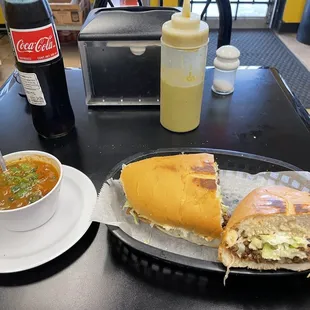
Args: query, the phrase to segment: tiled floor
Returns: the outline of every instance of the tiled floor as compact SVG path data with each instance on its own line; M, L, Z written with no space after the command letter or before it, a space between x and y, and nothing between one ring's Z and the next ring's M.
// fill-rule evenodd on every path
M12 53L10 44L7 36L4 35L0 36L0 59L2 63L0 66L0 85L2 85L7 78L12 72L14 69L14 58ZM296 35L292 34L283 34L278 36L304 65L310 72L310 46L302 44L296 40ZM65 67L80 67L80 59L78 49L76 43L70 44L62 44L62 52L64 57ZM310 109L308 109L309 114L310 113Z

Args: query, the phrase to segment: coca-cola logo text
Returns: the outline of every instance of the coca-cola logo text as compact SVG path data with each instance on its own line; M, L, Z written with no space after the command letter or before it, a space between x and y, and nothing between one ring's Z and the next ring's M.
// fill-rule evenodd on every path
M25 29L11 29L12 38L15 48L17 60L20 62L29 63L40 63L48 61L57 58L59 54L56 35L52 23L43 27L31 29L23 30Z
M42 52L50 50L54 48L55 46L53 43L51 34L49 37L45 37L41 38L36 42L24 42L24 40L19 40L17 43L16 47L18 52L26 52L30 53L35 52Z

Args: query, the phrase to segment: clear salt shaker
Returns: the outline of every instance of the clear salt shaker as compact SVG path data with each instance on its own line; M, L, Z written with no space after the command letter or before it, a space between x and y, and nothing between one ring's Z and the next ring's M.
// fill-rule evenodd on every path
M223 95L228 95L233 93L236 75L237 68L239 67L240 63L239 59L240 55L240 51L236 47L229 45L225 45L216 50L216 56L217 56L214 60L214 76L212 88L212 91L218 94Z

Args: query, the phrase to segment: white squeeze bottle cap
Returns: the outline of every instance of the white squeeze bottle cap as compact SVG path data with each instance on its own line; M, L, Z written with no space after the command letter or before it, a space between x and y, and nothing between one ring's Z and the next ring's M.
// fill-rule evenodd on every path
M162 42L167 46L179 49L195 49L207 44L208 43L209 29L208 24L200 20L200 15L190 12L190 0L184 0L183 6L182 13L177 13L173 14L170 21L165 22L162 28Z

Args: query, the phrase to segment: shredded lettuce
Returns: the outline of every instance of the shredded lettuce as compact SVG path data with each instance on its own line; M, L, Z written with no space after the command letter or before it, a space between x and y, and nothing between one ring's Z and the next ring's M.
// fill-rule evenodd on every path
M229 232L228 230L226 241L228 247L231 247L237 243L238 239L238 234L236 230L230 230ZM241 240L238 243L244 242Z
M262 258L269 260L280 260L284 258L292 259L296 257L303 259L307 258L307 253L306 249L310 246L310 242L307 238L301 237L293 236L286 232L278 232L273 234L258 235L250 238L239 238L236 240L237 236L227 236L227 243L230 247L237 243L238 247L237 255L240 257L245 250L244 245L245 240L249 242L249 249L256 251L259 250L261 254Z
M133 216L135 224L138 225L139 225L139 219L137 215L134 210L131 210L129 213Z
M242 243L240 243L238 247L238 248L237 254L240 258L242 255L245 251L245 245Z
M278 232L274 234L264 235L260 235L256 237L252 238L251 242L249 247L253 249L262 249L262 258L272 260L281 260L281 258L287 258L292 259L295 257L302 258L307 258L306 252L299 249L300 248L307 248L309 242L306 238L298 237L291 236L290 234L283 232Z
M133 218L136 225L139 225L139 219L137 214L132 208L128 200L126 200L126 201L122 208L123 210L128 209L129 213Z
M131 207L131 206L128 200L126 200L126 201L122 208L124 210Z
M222 203L221 208L223 214L228 214L229 208L229 207L223 204Z
M253 237L255 238L252 238L250 245L249 243L249 248L253 250L261 249L263 248L263 244L262 240L259 239L259 238Z
M265 243L267 243L273 246L275 246L283 244L287 244L294 248L302 247L306 248L309 242L306 238L298 237L294 237L290 235L287 233L281 232L279 232L274 234L268 235L260 235L260 239Z
M286 243L277 245L276 247L271 245L267 243L263 245L262 256L265 259L275 260L279 260L282 258L287 258L292 259L295 257L302 258L307 258L307 254L304 252L297 249L291 247L287 244Z

